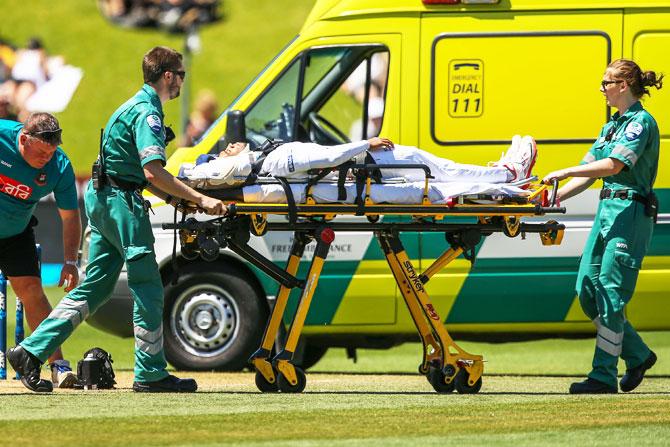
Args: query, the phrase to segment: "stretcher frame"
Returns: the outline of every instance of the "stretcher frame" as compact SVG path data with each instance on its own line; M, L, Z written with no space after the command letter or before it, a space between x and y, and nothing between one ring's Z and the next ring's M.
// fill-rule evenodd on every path
M474 263L476 245L486 236L501 232L510 237L538 232L543 245L557 245L561 243L565 226L553 220L542 223L521 222L522 217L535 217L555 213L565 213L565 208L555 206L555 188L550 202L546 201L547 187L533 185L529 196L519 203L519 197L498 205L470 204L458 199L448 205L434 205L424 202L419 205L388 205L371 203L367 194L364 202L356 204L318 204L308 201L304 204L267 204L231 203L226 216L202 222L192 218L163 228L179 230L183 255L192 256L201 253L205 259L216 259L220 248L228 248L279 283L279 290L259 348L248 360L256 370L255 382L260 392L278 392L299 393L305 389L306 379L304 371L292 362L304 324L335 233L351 231L372 231L378 241L422 341L424 358L418 368L438 393L476 393L481 389L484 364L483 356L466 352L454 342L429 297L424 284L461 254ZM422 273L417 272L407 254L398 235L404 231L443 232L449 247ZM294 231L293 242L285 268L281 268L248 245L250 234L261 236L269 231ZM302 292L282 349L273 357L273 348L279 335L290 292L299 287ZM317 242L305 280L295 277L306 245L311 241ZM444 221L446 216L476 216L476 223L456 223ZM367 216L367 222L340 222L332 220L339 215ZM380 222L382 215L411 216L408 222ZM267 220L269 215L284 215L288 221L275 222ZM544 206L538 202L544 193Z

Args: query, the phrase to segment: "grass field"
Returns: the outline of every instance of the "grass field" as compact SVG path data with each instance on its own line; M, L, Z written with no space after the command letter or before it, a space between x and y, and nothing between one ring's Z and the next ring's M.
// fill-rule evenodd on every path
M262 395L255 390L252 373L178 373L196 377L201 388L196 395L138 395L130 392L133 340L114 338L83 324L63 348L73 361L94 344L109 350L114 356L119 390L90 392L58 390L51 395L33 395L13 379L0 384L0 429L3 437L19 445L214 445L221 444L268 445L454 445L668 445L670 427L670 334L661 332L642 334L659 355L659 361L638 391L627 395L578 397L566 394L567 387L588 369L594 340L551 340L516 343L461 343L467 350L483 354L487 360L483 387L479 395L437 395L424 378L415 373L420 357L420 345L408 344L386 351L360 350L357 365L346 359L343 350L332 350L308 375L307 391L300 395ZM59 300L60 291L48 289L52 301ZM14 300L10 297L10 332Z
M141 61L144 52L156 45L166 45L182 51L183 43L182 37L155 30L131 30L112 25L102 17L97 8L97 0L1 0L0 5L0 37L22 47L30 36L40 36L49 54L63 55L67 62L83 69L84 76L68 108L58 115L63 130L63 147L69 155L78 174L89 175L91 164L97 155L99 130L117 107L142 86ZM291 38L296 35L314 3L310 0L223 0L224 20L201 30L202 51L194 56L192 68L187 76L192 82L193 100L197 91L203 88L211 89L217 94L221 110L227 106ZM177 133L179 128L179 100L168 102L165 108L166 123L172 125ZM171 143L167 151L175 150L175 143Z

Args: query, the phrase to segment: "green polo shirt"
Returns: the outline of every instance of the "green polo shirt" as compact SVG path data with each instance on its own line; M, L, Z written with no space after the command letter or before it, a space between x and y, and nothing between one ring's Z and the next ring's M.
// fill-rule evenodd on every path
M165 145L165 129L163 121L163 114L161 102L156 92L151 86L144 84L142 88L131 98L118 108L108 121L103 134L103 149L105 168L105 172L124 181L146 184L146 178L143 171L143 166L154 160L160 160L164 166L166 162Z
M40 169L34 168L27 163L19 151L19 137L23 124L14 121L0 120L0 238L6 238L22 233L27 226L35 208L40 199L53 192L59 209L72 210L78 208L77 194L73 169L69 159L59 146L47 164Z
M626 166L618 174L610 176L604 178L604 188L616 190L623 189L631 189L645 196L649 193L655 179L658 166L660 141L659 129L655 120L642 106L639 101L634 104L622 115L615 113L609 122L604 125L598 138L581 162L583 164L607 158L611 158L621 161Z

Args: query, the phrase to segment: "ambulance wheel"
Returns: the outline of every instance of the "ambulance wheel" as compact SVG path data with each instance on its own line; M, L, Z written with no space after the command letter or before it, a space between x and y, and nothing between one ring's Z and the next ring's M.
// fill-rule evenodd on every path
M469 374L465 369L461 369L457 374L453 382L458 393L463 394L475 394L479 392L481 388L482 384L482 379L481 377L471 386L468 384Z
M263 374L257 371L255 375L255 383L259 391L263 393L274 393L279 391L279 387L276 379L274 383L269 383Z
M284 393L301 393L305 389L306 383L306 376L304 372L301 368L295 367L294 366L297 380L297 382L295 385L291 384L284 376L283 374L279 373L277 378L277 382L279 390Z
M454 391L455 383L455 379L450 384L445 383L445 376L441 369L442 368L430 367L427 378L429 382L436 392L441 393L450 393Z
M189 263L180 268L178 284L172 285L170 275L164 278L165 305L163 322L164 348L167 359L177 370L209 371L213 370L238 371L248 366L247 359L259 346L263 335L264 323L269 315L265 298L255 285L253 277L243 269L228 262L217 261L212 263L197 261Z

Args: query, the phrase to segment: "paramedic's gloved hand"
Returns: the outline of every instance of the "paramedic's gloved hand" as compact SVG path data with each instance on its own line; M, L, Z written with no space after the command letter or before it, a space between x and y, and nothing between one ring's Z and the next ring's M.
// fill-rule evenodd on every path
M369 150L373 151L386 150L393 149L394 145L392 141L386 138L378 137L374 137L367 140L370 146Z
M553 179L557 179L559 181L563 180L569 177L570 176L568 172L567 171L563 169L563 170L554 171L548 174L543 178L542 183L548 185L552 184Z
M227 212L227 208L224 203L220 200L216 199L203 195L200 199L198 206L208 214L213 215L222 215Z

